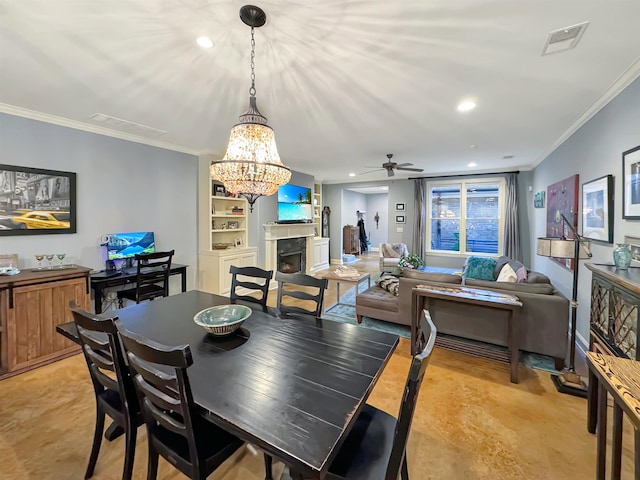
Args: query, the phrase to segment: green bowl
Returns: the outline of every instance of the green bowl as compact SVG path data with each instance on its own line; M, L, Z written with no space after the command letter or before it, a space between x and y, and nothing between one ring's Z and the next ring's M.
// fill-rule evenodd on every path
M221 305L207 308L197 313L194 317L194 322L205 329L209 333L216 335L227 335L235 331L241 326L245 319L251 315L252 311L248 306L234 304L232 305Z

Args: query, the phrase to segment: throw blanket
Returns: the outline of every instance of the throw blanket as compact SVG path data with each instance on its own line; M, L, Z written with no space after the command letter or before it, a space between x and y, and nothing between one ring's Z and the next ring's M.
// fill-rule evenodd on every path
M382 251L383 257L392 258L399 258L404 255L408 255L408 250L406 244L402 243L383 243L381 247Z

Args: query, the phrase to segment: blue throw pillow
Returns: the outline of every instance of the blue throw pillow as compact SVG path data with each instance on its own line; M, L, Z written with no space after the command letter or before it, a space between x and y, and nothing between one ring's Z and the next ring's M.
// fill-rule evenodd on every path
M494 281L494 271L496 264L496 260L492 258L472 256L467 259L463 273L463 278L469 278L481 280Z

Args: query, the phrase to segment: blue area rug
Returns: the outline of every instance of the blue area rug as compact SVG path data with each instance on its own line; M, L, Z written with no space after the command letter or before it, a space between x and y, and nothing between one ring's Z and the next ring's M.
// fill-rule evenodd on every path
M406 338L410 338L410 327L368 317L363 317L363 324L357 324L355 304L355 287L352 287L340 297L341 305L335 305L330 308L323 314L323 318L325 318L343 323L358 325L362 327L397 335ZM553 358L543 355L527 352L521 352L520 357L520 362L528 367L552 373L559 373L555 368ZM359 293L365 290L369 287L364 282L357 287L359 287ZM371 281L372 286L380 274L374 274ZM505 347L495 347L502 350Z

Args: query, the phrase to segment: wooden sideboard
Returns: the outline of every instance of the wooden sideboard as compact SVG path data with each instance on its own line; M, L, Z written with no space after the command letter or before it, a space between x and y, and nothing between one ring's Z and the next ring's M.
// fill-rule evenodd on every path
M56 325L73 320L68 305L73 299L80 308L90 309L90 300L89 269L84 267L70 268L37 271L26 270L17 275L9 276L0 276L0 378L23 372L79 351L79 347L56 332Z
M635 360L640 360L640 331L638 323L640 308L640 268L630 268L626 270L617 270L615 266L587 263L586 267L592 271L591 305L590 312L590 332L589 349L594 352ZM589 378L589 386L588 429L591 433L595 433L597 420L597 379L590 371Z

